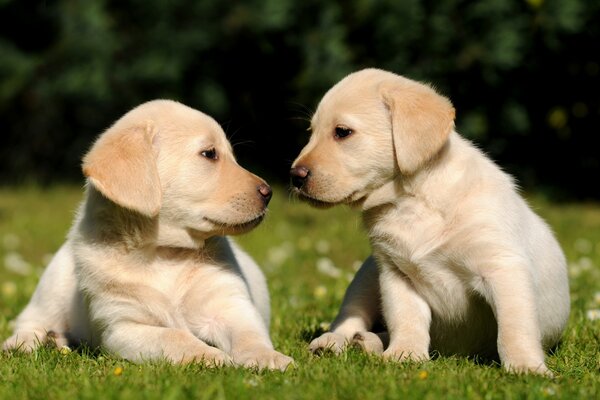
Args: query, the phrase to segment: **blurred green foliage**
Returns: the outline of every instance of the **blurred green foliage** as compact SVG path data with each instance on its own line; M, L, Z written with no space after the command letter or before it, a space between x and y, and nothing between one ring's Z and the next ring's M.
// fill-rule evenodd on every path
M267 177L285 179L290 163L306 140L307 119L325 91L345 74L367 66L383 68L415 79L428 81L453 100L456 107L458 131L472 139L526 187L536 186L571 197L600 197L600 185L589 183L600 175L598 128L600 124L600 50L600 2L581 0L481 0L477 1L359 0L333 1L301 0L194 1L106 0L0 0L0 115L3 144L0 150L0 178L5 182L80 179L79 161L94 137L135 104L155 98L173 98L210 114L222 123L234 143L241 162Z

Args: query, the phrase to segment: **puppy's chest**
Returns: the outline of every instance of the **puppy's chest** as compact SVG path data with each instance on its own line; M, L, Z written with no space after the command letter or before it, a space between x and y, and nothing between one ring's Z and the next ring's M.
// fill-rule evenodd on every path
M130 300L132 307L150 308L158 315L167 314L176 315L183 309L187 298L193 295L197 300L195 306L198 310L208 301L210 296L207 292L205 282L214 282L223 274L220 268L193 260L187 259L176 259L170 260L156 259L152 262L130 265L126 268L107 268L102 276L96 275L94 286L98 285L100 291L107 290L114 292L119 296ZM122 265L127 263L116 263Z
M409 198L379 217L376 223L371 226L369 235L375 258L380 264L399 269L412 283L414 288L424 297L435 313L451 320L463 319L469 303L467 284L463 278L459 267L455 266L448 254L447 241L446 221L443 214L432 209L425 204L413 198Z
M192 260L175 260L166 262L158 262L153 265L150 272L145 278L145 284L150 287L168 296L175 305L184 302L186 298L192 294L197 297L201 297L206 291L205 282L211 282L218 281L223 272L221 268Z
M366 222L369 229L369 235L374 251L382 253L391 258L417 264L436 254L444 243L444 233L446 224L444 216L438 211L432 209L428 205L416 198L409 197L401 201L394 207L390 207L381 214Z

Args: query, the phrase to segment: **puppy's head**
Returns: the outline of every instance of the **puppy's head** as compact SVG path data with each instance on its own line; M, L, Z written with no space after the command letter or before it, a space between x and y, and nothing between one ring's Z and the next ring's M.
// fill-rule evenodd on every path
M157 217L161 223L193 232L198 236L206 237L216 234L235 234L247 231L258 225L264 216L271 196L271 189L263 180L239 166L234 157L231 147L219 125L209 116L174 101L157 100L140 105L121 118L98 139L83 160L83 171L90 184L111 201L122 207L152 218Z
M366 69L349 75L328 91L321 101L311 123L312 134L309 142L292 165L291 176L294 189L299 196L317 206L328 206L340 203L355 203L399 175L412 175L420 169L440 151L454 126L454 109L449 100L435 92L431 87L385 71L374 69Z

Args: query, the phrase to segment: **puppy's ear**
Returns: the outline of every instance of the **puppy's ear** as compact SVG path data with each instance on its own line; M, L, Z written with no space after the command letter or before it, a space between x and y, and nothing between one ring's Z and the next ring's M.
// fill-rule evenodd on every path
M161 187L156 162L156 154L152 144L154 133L154 125L151 120L134 125L126 126L118 122L102 135L98 139L84 158L82 167L84 175L88 178L89 182L107 198L121 206L151 217L158 214L161 204Z
M398 167L403 174L412 174L425 164L442 148L454 126L455 111L450 101L428 86L402 78L396 81L383 84L381 90L384 102L390 110L394 145Z

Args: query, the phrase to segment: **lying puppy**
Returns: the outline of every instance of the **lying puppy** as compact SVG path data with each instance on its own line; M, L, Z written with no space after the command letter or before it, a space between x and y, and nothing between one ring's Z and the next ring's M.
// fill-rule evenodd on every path
M527 205L518 194L512 179L469 142L454 132L454 109L450 102L428 86L385 71L368 69L351 74L336 85L324 96L312 120L312 137L292 166L292 182L299 197L317 206L349 204L362 210L373 253L364 263L346 292L342 307L329 332L314 340L309 347L314 351L330 348L339 353L350 341L392 360L427 360L431 349L444 354L498 354L506 370L549 374L544 361L544 350L557 343L567 323L570 305L565 258L550 229ZM380 338L368 332L382 316L389 333L387 349Z
M3 348L29 351L46 342L53 342L60 346L75 342L86 342L92 346L101 345L111 352L135 362L163 359L176 363L201 362L211 365L233 364L284 370L293 360L274 350L268 333L270 306L265 279L255 262L224 235L247 232L259 224L265 215L272 191L264 181L238 165L223 131L213 118L173 101L158 100L143 104L126 114L100 137L83 160L83 171L87 179L86 195L67 240L47 268L29 304L17 319L14 335L4 342Z

